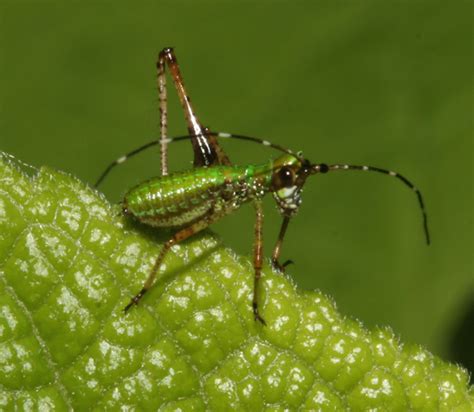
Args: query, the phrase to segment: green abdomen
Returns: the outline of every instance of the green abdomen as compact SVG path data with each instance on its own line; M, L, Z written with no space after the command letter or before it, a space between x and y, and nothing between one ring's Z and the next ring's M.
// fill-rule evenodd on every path
M220 197L228 182L238 180L241 175L242 170L234 167L214 167L210 168L200 168L151 179L138 185L130 190L125 196L123 206L125 213L131 215L141 222L158 227L173 227L187 224L206 214Z

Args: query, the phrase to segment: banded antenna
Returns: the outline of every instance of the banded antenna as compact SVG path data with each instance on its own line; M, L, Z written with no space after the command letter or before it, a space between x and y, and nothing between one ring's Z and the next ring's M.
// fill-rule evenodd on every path
M422 214L423 228L427 245L431 243L426 211L421 191L408 179L399 173L385 169L367 165L336 164L328 165L324 163L311 165L317 173L325 173L335 171L347 171L351 170L375 172L391 176L397 178L406 186L415 192ZM169 143L189 140L197 136L188 134L180 136L167 138L163 139L153 140L131 151L112 162L104 171L100 176L94 186L96 188L101 184L113 168L123 163L132 157L152 147L162 143ZM300 153L296 153L288 149L264 139L243 135L230 133L209 131L203 134L224 139L235 139L247 141L260 144L291 155L299 159L303 160Z
M95 189L99 186L111 171L112 169L128 160L132 157L142 152L151 147L156 146L162 143L169 143L190 140L198 135L187 135L178 136L161 139L153 140L131 151L120 157L107 166L94 185ZM229 133L208 131L199 135L200 137L203 134L207 136L212 136L225 139L236 139L254 142L294 156L300 159L300 156L292 151L279 145L270 142L270 141L254 137Z

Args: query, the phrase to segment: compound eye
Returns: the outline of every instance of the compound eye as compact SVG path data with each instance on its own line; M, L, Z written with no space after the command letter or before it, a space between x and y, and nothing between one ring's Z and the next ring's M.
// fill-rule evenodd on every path
M282 187L288 187L293 185L293 172L290 168L284 167L279 170L278 175L279 179L281 183Z

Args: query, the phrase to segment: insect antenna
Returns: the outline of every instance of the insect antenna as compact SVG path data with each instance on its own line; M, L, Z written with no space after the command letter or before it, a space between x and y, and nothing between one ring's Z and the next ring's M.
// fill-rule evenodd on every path
M328 165L324 163L313 164L311 173L326 173L330 171L341 171L354 170L375 172L395 177L411 189L416 193L423 220L423 227L427 244L430 245L430 235L428 226L427 215L423 199L421 192L412 182L402 175L396 172L372 166L362 165L336 164ZM192 139L196 135L186 135L157 140L153 140L131 151L112 162L104 171L100 176L93 187L98 187L103 181L113 168L123 163L132 157L151 147L155 146L163 142L168 143L183 141ZM218 138L242 140L260 144L291 155L301 160L303 160L300 154L264 139L243 135L230 133L206 131L205 135L214 136Z
M158 140L154 140L136 149L135 149L128 153L120 157L108 165L107 167L97 180L93 187L97 188L98 187L114 167L123 163L135 155L151 147L159 144L161 142Z
M217 138L232 139L242 140L260 144L264 146L273 148L274 149L294 156L300 159L300 156L291 150L282 146L273 143L267 140L260 138L250 136L231 133L220 132L216 132L208 131L205 135L217 137ZM183 136L174 137L164 140L168 143L175 142L190 139L195 136L189 135Z
M427 245L430 245L430 235L428 227L427 215L423 199L421 192L412 182L402 175L396 172L372 166L363 165L335 164L329 165L322 163L318 164L312 165L313 173L326 173L332 171L342 171L353 170L375 172L395 177L416 193L418 201L422 214L424 232Z
M128 160L130 158L149 148L157 145L161 143L169 143L189 140L197 136L195 135L184 135L182 136L172 137L163 139L153 140L129 152L110 163L97 180L93 187L97 188L101 184L111 171L112 169ZM300 156L292 151L267 140L249 136L229 133L208 131L203 135L210 136L214 136L218 138L235 139L254 142L294 156L300 159Z

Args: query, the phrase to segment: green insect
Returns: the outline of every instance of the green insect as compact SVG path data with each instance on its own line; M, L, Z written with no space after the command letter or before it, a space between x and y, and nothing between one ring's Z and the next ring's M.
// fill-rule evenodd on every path
M124 162L132 156L154 145L160 145L161 161L161 176L149 179L128 191L122 202L123 213L140 222L157 228L174 228L175 232L162 248L142 288L124 309L126 311L138 303L151 287L170 248L201 231L246 203L253 202L256 213L254 257L254 286L252 306L255 320L266 324L259 312L258 294L263 260L263 242L262 233L263 221L262 198L268 193L272 193L283 219L277 241L273 250L272 265L282 272L291 261L280 264L281 247L290 220L297 212L301 203L302 188L309 176L336 171L358 170L376 172L396 177L416 193L423 219L423 226L427 243L430 243L426 214L421 193L410 181L398 173L376 167L339 164L312 163L300 154L258 138L227 133L213 132L203 126L195 114L185 87L173 49L165 48L160 52L157 65L159 97L161 139L153 141L121 157L109 165L98 180L95 186L99 185L113 167ZM257 165L236 166L232 164L217 141L224 138L234 138L258 143L280 151L282 155L276 159ZM167 137L167 110L166 67L168 67L184 111L189 135L171 138ZM194 154L194 169L168 174L167 150L169 142L191 140Z

